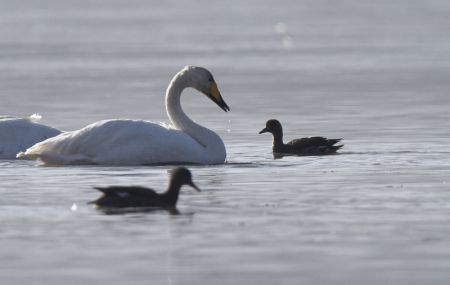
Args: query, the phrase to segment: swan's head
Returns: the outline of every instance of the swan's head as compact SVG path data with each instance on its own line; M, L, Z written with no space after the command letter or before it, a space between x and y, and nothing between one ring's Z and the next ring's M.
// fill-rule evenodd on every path
M219 91L216 83L212 74L206 69L202 67L190 66L186 66L182 71L189 79L190 83L190 87L195 89L204 94L219 106L223 110L226 112L230 110L230 109L223 99Z

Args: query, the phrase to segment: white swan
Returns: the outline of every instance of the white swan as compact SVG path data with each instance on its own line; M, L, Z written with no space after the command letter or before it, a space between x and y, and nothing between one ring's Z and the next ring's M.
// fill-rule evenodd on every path
M37 113L27 118L19 118L8 116L0 116L0 159L15 159L18 152L23 151L39 142L55 136L62 132L58 130L35 122L42 118Z
M128 120L107 120L94 123L79 130L64 133L35 145L23 152L17 156L40 160L45 164L56 165L83 164L118 165L176 164L181 163L208 164L217 164L224 163L226 156L226 152L224 144L220 137L212 131L193 122L183 111L180 104L180 96L184 88L191 87L206 95L226 112L229 108L222 98L212 75L209 71L202 67L186 66L174 76L168 87L166 94L166 111L174 127L167 127L146 121Z

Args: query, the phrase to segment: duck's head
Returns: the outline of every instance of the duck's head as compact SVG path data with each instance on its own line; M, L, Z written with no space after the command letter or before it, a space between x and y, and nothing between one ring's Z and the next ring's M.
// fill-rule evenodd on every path
M179 167L174 169L173 168L171 175L171 183L181 186L186 185L188 185L192 187L196 190L200 192L201 190L196 186L192 180L192 176L190 171L187 168L183 167Z
M204 94L219 106L223 110L226 112L230 110L230 109L223 99L219 91L216 83L212 74L206 68L194 66L187 66L181 71L188 79L191 87L195 89Z
M266 122L266 127L259 132L259 134L265 133L269 132L275 135L278 134L282 134L282 128L281 124L278 120L274 119L271 119Z

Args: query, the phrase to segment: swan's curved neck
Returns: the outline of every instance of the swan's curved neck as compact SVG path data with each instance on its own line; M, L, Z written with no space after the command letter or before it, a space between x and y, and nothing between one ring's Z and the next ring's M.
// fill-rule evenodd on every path
M169 118L173 125L178 129L188 134L200 144L206 148L211 137L209 134L213 132L206 128L199 125L190 119L184 112L181 106L180 101L180 97L183 90L188 87L192 87L192 83L190 79L184 74L177 74L170 83L166 92L166 111Z

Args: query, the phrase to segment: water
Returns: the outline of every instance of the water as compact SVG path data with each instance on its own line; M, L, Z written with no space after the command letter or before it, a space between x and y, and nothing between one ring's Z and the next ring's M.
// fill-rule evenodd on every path
M448 34L450 4L446 1L324 1L193 1L63 1L49 0L26 3L2 0L0 6L0 114L25 117L37 112L42 113L44 123L66 130L73 130L100 119L119 118L138 118L166 122L163 94L171 77L186 64L205 66L211 69L232 112L225 113L203 97L187 91L183 98L183 107L194 119L219 133L227 146L229 164L191 167L195 181L204 192L183 189L179 203L180 215L175 216L163 211L122 215L107 215L85 204L99 195L91 187L95 185L147 185L161 191L166 185L168 167L38 167L30 161L0 161L0 241L0 283L5 284L250 284L447 284L450 277L449 115L450 38ZM270 151L270 135L257 135L268 118L278 118L284 125L287 139L311 135L345 138L342 155L326 157L290 157L273 161Z

